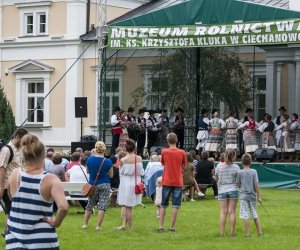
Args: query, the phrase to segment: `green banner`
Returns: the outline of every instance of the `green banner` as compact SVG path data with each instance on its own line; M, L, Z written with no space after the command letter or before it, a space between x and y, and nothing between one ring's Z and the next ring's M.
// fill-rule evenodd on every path
M109 28L108 41L109 48L116 49L137 49L160 48L210 47L225 46L260 45L270 45L279 44L300 43L300 19L287 20L263 22L259 22L237 23L225 25L208 25L198 24L186 26L158 27L141 27L136 26L132 27L112 26Z

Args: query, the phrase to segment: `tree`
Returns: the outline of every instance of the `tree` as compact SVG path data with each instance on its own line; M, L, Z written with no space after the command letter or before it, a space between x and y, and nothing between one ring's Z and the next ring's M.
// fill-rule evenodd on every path
M147 86L140 87L131 94L134 100L133 106L146 102L150 107L155 109L168 108L171 116L176 108L180 107L185 110L186 124L190 129L186 133L186 141L187 145L193 145L195 141L195 122L198 115L196 111L205 108L210 110L220 107L221 102L225 104L225 111L233 110L238 115L247 106L252 97L252 92L249 76L243 67L238 55L234 49L223 48L201 48L198 59L201 61L197 61L196 55L198 54L195 48L168 50L164 49L160 50L160 55L154 59L151 71L151 76ZM200 83L197 89L197 73L199 77ZM201 96L198 103L197 96Z
M15 121L15 120L11 106L8 100L7 99L3 89L1 85L0 87L0 139L6 140L10 139L11 135L13 134L16 128Z
M177 49L175 50L160 50L160 55L154 60L151 72L152 77L147 88L141 87L132 93L134 100L134 104L141 103L144 99L150 101L150 105L159 107L154 108L163 108L168 107L171 112L179 106L186 110L186 117L195 120L196 100L196 76L197 66L195 49ZM210 109L219 107L221 102L225 103L226 110L233 110L238 113L245 108L251 99L251 90L250 79L243 67L236 51L232 49L222 48L201 48L200 55L200 87L199 91L200 97L200 109L205 108ZM155 103L151 102L150 98L155 91Z

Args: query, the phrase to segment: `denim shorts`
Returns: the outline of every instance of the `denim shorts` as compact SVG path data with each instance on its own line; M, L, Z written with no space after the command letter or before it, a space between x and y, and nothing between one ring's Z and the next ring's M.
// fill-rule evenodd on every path
M237 200L238 198L238 191L229 191L231 192L219 193L218 196L218 200L229 200L227 199Z
M162 188L162 198L161 207L165 208L168 207L169 203L169 198L171 195L172 193L172 207L174 208L178 208L181 206L182 194L182 187L164 186Z

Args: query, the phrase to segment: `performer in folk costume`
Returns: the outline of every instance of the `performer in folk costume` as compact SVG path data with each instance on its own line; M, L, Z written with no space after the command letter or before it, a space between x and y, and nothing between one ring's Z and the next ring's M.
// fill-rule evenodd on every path
M112 134L112 143L111 154L115 155L115 151L119 144L120 134L114 134L113 129L113 128L120 127L121 124L120 111L121 110L118 106L113 109L113 113L114 113L111 118Z
M156 144L158 133L157 121L155 117L155 111L153 110L149 110L149 117L146 122L147 130L148 128L148 136L147 147L149 155L150 157L151 153L150 151L151 147L152 147L156 145Z
M184 113L183 109L179 107L175 110L176 114L174 118L173 117L171 124L172 122L172 127L174 131L178 138L177 147L183 149L184 147L184 138L185 120L183 114Z
M276 143L275 145L275 140L273 134L275 127L275 125L272 119L271 115L270 115L266 113L264 116L264 120L263 121L259 127L259 130L262 134L262 148L268 148L277 150Z
M170 124L169 119L167 116L167 110L162 108L160 117L158 119L158 129L159 133L158 134L158 145L163 147L167 147L169 146L167 142L167 135L169 134L169 130Z
M246 128L245 142L245 152L248 153L253 153L258 147L258 143L256 133L257 128L258 130L258 123L254 120L253 115L249 113L248 116L248 121L245 122L238 127L238 129Z
M294 113L293 114L291 119L290 130L290 137L294 146L295 151L299 151L300 149L300 134L299 125L297 120L298 118L298 114Z
M215 108L212 112L212 114L213 118L209 121L210 128L208 140L206 145L205 150L211 152L220 152L223 139L223 133L222 129L224 129L226 125L225 126L225 122L221 119L219 118L219 114Z
M120 124L122 128L122 133L120 134L119 141L118 149L122 150L120 151L124 151L126 150L125 148L126 140L129 138L127 129L128 125L127 116L124 110L120 110Z
M285 107L283 106L282 105L279 109L280 115L276 117L273 121L275 125L275 129L276 128L281 125L281 123L284 121L284 117L287 113L287 111ZM282 131L283 130L280 129L276 130L276 136L275 134L276 143L277 147L280 147L280 143Z
M138 113L139 116L138 116L136 120L137 122L137 155L143 157L144 149L146 141L146 120L144 117L144 113L147 111L144 109L140 109Z
M196 147L196 150L200 152L198 153L201 154L201 153L206 146L208 138L208 130L209 120L208 113L209 113L207 109L202 109L201 112L201 114L197 121L198 131L197 137L198 143Z
M282 131L279 143L279 150L284 153L288 153L296 151L295 150L292 144L292 142L290 136L290 127L291 123L289 121L289 116L290 115L286 114L284 115L283 116L283 121L280 125L275 128L275 131L279 130L283 130Z
M137 140L137 134L136 121L136 117L133 115L134 109L131 107L128 108L126 119L127 117L127 129L129 138L135 141Z
M237 132L237 128L240 124L238 120L235 117L235 112L231 111L229 114L228 120L227 118L225 122L226 126L226 130L227 128L225 135L226 149L232 148L231 149L237 150L237 137L238 133Z
M246 130L242 131L243 130L238 130L238 137L239 151L241 154L242 156L242 152L245 152L245 140L247 132ZM250 119L247 118L252 115L253 117L253 112L254 110L252 108L248 107L245 111L245 116L238 122L241 124L243 124Z

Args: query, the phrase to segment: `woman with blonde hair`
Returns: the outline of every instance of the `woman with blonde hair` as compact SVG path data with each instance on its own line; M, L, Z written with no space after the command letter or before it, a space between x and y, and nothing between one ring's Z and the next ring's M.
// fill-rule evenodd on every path
M60 226L68 210L68 204L66 200L62 185L58 177L44 170L44 160L45 148L42 142L34 135L28 134L23 137L21 141L21 151L24 158L23 169L16 169L12 172L8 181L8 185L9 195L12 201L12 207L8 218L6 238L6 249L59 249L59 245L55 228ZM54 201L57 205L58 209L55 217L53 217L52 206Z
M98 211L98 218L96 226L96 231L101 230L101 225L103 221L104 215L107 208L110 194L110 180L113 176L113 171L112 164L111 160L105 158L106 146L103 141L97 141L95 145L95 154L89 157L87 161L87 173L89 173L89 184L93 185L96 179L95 189L93 195L89 197L87 205L85 211L83 229L87 228L89 220L93 212L93 208L97 205Z
M216 179L218 183L218 199L220 203L220 235L224 237L224 233L227 215L229 215L230 223L230 236L235 236L236 212L236 207L238 199L237 174L240 169L238 165L233 163L236 158L236 154L235 150L231 149L226 149L225 154L225 162L217 165L216 172Z

